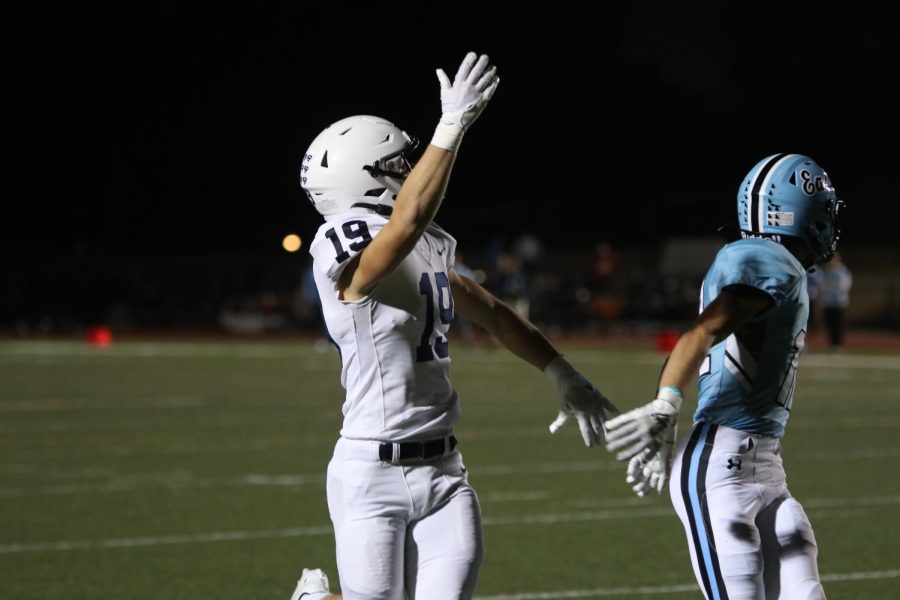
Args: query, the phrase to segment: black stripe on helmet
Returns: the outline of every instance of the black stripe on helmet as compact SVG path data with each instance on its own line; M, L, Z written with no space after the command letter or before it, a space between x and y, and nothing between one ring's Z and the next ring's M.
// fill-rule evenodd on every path
M760 197L763 183L769 173L777 162L787 155L787 153L781 153L774 156L760 168L750 186L750 217L749 224L752 232L757 233L762 233L763 231L759 221L759 204L762 200Z

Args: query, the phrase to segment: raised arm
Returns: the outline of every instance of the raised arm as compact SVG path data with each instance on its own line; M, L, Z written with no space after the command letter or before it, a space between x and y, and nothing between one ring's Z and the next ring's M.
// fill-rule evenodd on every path
M488 55L477 56L471 52L465 57L452 83L442 70L437 71L441 89L442 117L431 142L404 182L398 194L390 220L372 241L343 271L339 284L343 299L352 301L365 297L386 277L392 273L412 250L437 213L445 194L459 144L466 129L475 121L494 93L499 82L495 67L488 67Z

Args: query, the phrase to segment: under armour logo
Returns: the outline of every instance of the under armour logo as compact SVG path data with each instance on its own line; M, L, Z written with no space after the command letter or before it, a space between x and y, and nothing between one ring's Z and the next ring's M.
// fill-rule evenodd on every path
M742 459L735 459L729 458L728 461L727 467L729 470L734 469L741 470Z

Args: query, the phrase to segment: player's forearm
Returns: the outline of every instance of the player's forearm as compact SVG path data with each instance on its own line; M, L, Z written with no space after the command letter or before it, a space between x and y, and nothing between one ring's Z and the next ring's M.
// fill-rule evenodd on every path
M535 326L498 298L470 279L451 270L449 276L457 313L463 317L471 320L490 333L511 352L542 371L559 353Z
M769 296L740 287L724 289L700 314L692 328L682 335L669 357L661 375L659 387L674 386L683 393L686 387L692 380L710 349L713 345L722 341L737 330L745 323L760 313L771 304Z
M452 152L429 145L419 162L409 175L399 193L391 219L391 227L402 240L412 240L413 245L433 220L441 204L446 191L455 156Z
M390 220L363 254L358 265L348 265L344 275L347 282L343 287L346 299L353 300L368 294L384 277L393 272L415 247L421 237L433 220L443 200L455 157L451 152L430 145L404 182L398 195Z
M694 377L715 340L715 335L701 327L695 327L681 336L667 361L660 378L659 387L673 386L683 393Z
M495 336L500 343L514 354L541 370L545 368L549 362L560 354L539 330L531 323L523 318L505 303L499 302L494 309L494 316L490 323L486 325L486 329Z

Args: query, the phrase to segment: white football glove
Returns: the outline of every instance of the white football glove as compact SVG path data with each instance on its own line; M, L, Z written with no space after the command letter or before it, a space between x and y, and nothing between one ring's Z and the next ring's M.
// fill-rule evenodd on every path
M488 68L489 57L485 55L478 56L473 52L469 52L462 62L452 82L442 69L436 70L440 85L441 104L443 113L430 144L455 152L458 147L464 132L478 117L496 90L499 83L495 65Z
M645 405L618 416L606 423L606 446L608 451L617 452L616 459L622 461L631 459L646 450L656 452L670 435L674 438L674 432L682 402L682 396L676 388L668 386L659 390L657 398Z
M620 411L561 355L554 358L543 370L556 383L560 396L560 410L556 419L549 425L550 433L556 433L573 415L578 423L580 431L586 446L590 447L603 441L604 437L603 425L606 419L605 411L609 411L614 415Z
M674 444L677 430L677 425L667 429L661 447L655 452L649 448L629 460L626 475L626 483L633 484L632 489L640 498L647 494L650 490L654 489L661 495L668 480L672 465Z

